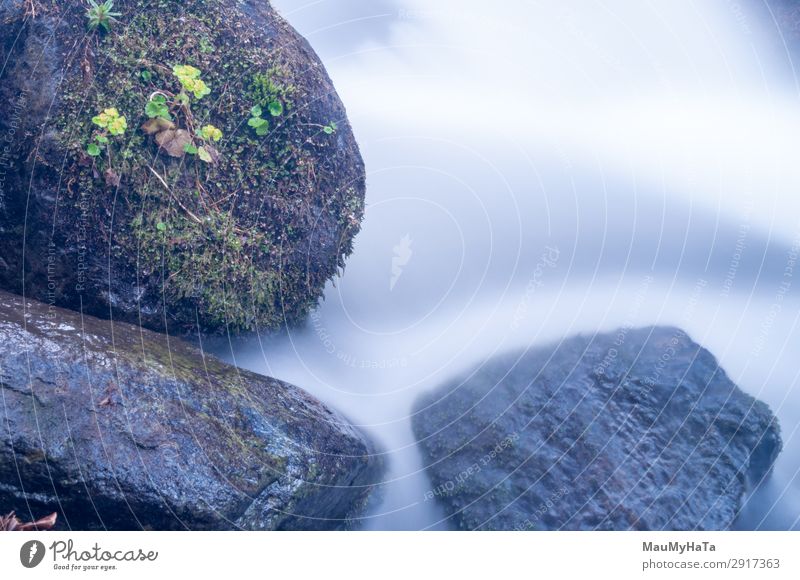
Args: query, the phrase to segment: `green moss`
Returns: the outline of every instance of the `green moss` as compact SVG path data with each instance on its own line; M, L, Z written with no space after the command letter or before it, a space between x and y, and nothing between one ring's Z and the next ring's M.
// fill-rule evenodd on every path
M335 272L336 264L304 271L287 247L308 235L315 222L313 197L325 183L336 182L333 165L318 162L335 140L320 137L312 126L324 120L310 118L310 108L297 105L309 98L293 81L293 63L284 60L283 51L256 37L244 39L225 2L139 1L116 2L120 23L108 34L88 39L83 53L92 54L65 77L57 126L74 172L70 190L82 192L74 201L86 200L103 237L112 237L120 255L135 256L131 263L145 280L157 280L168 300L184 305L188 313L198 309L204 327L273 328L303 317L319 298L325 280ZM191 106L197 128L208 123L220 128L225 138L216 145L221 157L216 165L205 165L195 157L167 158L139 128L147 119L145 108L152 93L159 88L177 93L181 88L171 69L175 64L190 64L201 69L213 93ZM113 106L126 116L130 127L113 165L122 182L119 190L110 190L103 178L105 158L87 162L84 146L92 136L91 113ZM266 106L279 101L282 111L267 136L258 136L245 124L254 103ZM327 210L361 216L361 201L333 199ZM70 21L76 32L86 25L78 9Z
M287 80L287 74L285 70L278 66L274 66L263 72L257 72L253 74L250 88L249 95L254 105L258 105L266 109L272 103L277 102L282 104L284 110L291 110L293 105L292 96L298 89Z
M266 323L271 326L280 324L280 312L275 309L273 297L280 292L280 282L275 272L261 269L256 262L257 256L270 251L269 239L256 228L241 229L231 212L210 209L195 220L195 214L188 215L176 204L168 204L158 201L133 220L133 230L138 239L145 264L163 268L173 276L169 286L174 296L180 299L191 299L202 307L212 321L222 324L231 323L235 326L248 327Z

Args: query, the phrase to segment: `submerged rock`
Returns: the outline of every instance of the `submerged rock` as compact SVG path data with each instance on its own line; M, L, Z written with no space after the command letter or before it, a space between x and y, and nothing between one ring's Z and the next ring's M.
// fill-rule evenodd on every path
M113 324L0 292L0 387L3 420L0 429L0 506L27 520L57 510L59 527L75 529L336 529L348 527L348 519L358 514L381 467L368 440L345 420L297 387L224 364L183 342L122 323Z
M343 266L363 216L365 176L363 163L343 107L325 70L309 45L263 0L115 0L114 11L120 14L108 27L87 32L87 2L0 0L0 184L0 288L75 310L177 333L201 330L272 328L302 320L322 295L325 283ZM93 120L109 109L127 121L104 129Z
M782 446L777 421L765 404L742 392L719 367L714 357L679 329L655 327L567 340L549 347L499 357L418 400L412 424L425 458L432 487L423 500L441 502L461 529L492 529L719 530L728 528L736 517L748 486L766 477Z

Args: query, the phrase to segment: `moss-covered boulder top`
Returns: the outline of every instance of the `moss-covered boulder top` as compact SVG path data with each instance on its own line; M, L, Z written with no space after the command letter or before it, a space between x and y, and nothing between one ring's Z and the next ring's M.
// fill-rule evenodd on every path
M346 420L297 387L227 365L176 338L171 338L123 323L100 320L0 291L0 408L4 416L0 430L0 512L15 510L22 520L57 511L59 527L77 529L341 529L359 514L372 484L381 474L381 462L370 442Z
M54 304L171 331L272 328L301 320L320 298L324 285L342 267L362 218L365 186L363 164L342 105L322 65L307 43L263 0L229 2L220 0L121 0L92 9L82 1L0 0L0 156L0 245L0 286Z

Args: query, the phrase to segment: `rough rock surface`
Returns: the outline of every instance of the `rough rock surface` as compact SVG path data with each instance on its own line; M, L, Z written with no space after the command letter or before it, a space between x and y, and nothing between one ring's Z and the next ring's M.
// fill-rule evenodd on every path
M712 355L678 329L655 327L587 337L579 336L550 347L498 357L417 401L413 424L433 484L425 500L440 501L461 529L625 529L716 530L729 528L736 516L748 486L766 476L782 446L777 421L766 405L736 388Z
M116 0L113 9L121 14L108 31L87 32L86 2L55 0L0 0L0 243L0 288L104 318L112 318L176 333L277 327L302 320L349 254L363 214L365 175L362 159L342 105L325 70L308 44L263 0ZM183 152L183 143L171 153L143 131L148 100L158 91L177 95L182 87L173 72L173 65L196 66L212 92L191 102L191 118L177 105L170 112L180 131L210 123L223 131L221 140L212 144L219 157L215 165ZM127 129L122 136L113 136L97 158L86 154L98 130L92 118L111 106L127 118ZM253 106L262 106L270 131L261 136L248 124Z
M122 323L110 323L0 292L0 402L3 420L0 429L0 507L28 520L57 510L59 527L75 529L336 529L349 527L348 519L358 514L380 469L369 442L342 418L296 387L224 364L179 340L172 339Z

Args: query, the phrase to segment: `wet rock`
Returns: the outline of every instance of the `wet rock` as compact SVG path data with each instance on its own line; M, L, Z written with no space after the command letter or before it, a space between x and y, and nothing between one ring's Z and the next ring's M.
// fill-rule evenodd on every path
M349 518L358 514L380 469L368 440L342 417L293 385L229 366L186 343L121 323L113 324L0 292L0 391L3 419L0 429L0 506L27 521L56 510L61 529L337 529L349 527Z
M781 447L778 422L765 404L742 392L719 367L714 357L679 329L660 328L624 329L612 334L575 337L549 347L506 355L487 361L477 369L418 400L412 425L424 455L432 486L423 500L440 502L461 529L694 530L726 530L736 518L747 489L767 476Z

